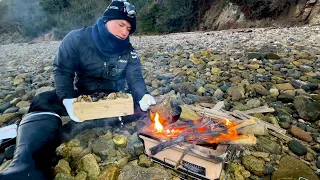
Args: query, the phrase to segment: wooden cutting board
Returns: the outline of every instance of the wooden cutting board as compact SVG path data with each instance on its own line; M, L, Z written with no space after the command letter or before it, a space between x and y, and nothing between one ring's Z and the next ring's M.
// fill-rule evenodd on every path
M129 98L122 98L112 99L100 100L96 102L75 102L73 107L74 113L79 119L83 121L104 118L116 117L130 115L134 114L134 105L132 96L128 93Z

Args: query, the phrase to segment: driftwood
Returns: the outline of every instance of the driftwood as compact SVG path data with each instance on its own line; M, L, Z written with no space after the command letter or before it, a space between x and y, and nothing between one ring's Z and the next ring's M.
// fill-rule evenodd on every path
M221 111L221 110L212 109L206 108L202 108L196 107L189 105L184 105L190 108L200 114L205 110L205 114L210 117L217 119L226 119L231 120L236 122L240 122L242 120L239 120L239 119L229 115L229 114L222 112Z
M219 110L224 107L224 102L223 101L219 101L212 109L217 110Z
M238 134L247 135L251 134L258 135L268 135L269 133L268 129L264 126L258 125L260 124L257 124L253 125L249 125L245 127L238 129Z
M244 136L239 136L239 139L233 140L221 141L218 143L223 144L232 144L247 145L251 145L256 144L257 141L255 136L253 135L242 135Z
M192 109L198 113L200 113L205 110L206 115L213 118L220 119L227 119L235 122L240 123L244 122L244 120L248 120L254 118L254 117L247 114L254 113L273 112L274 110L273 108L269 108L266 106L264 106L245 111L240 111L236 110L232 112L221 109L222 106L223 108L223 101L221 101L216 104L217 107L212 109L206 108L201 108L188 105L186 106ZM257 123L261 125L285 135L286 134L286 130L276 126L270 123L260 120L256 118L257 119Z
M286 134L286 130L276 126L272 124L258 119L258 124L263 125L261 126L265 126L269 129L271 129L280 133L285 134ZM255 117L246 114L240 111L236 111L238 110L234 111L233 112L235 113L246 118L246 119L250 119Z
M263 106L256 108L248 110L242 111L242 113L247 114L262 113L273 112L276 110L273 108L269 108L269 107L265 105L266 106Z
M251 134L258 135L268 135L268 130L265 126L261 126L258 122L256 118L252 118L252 119L247 120L236 126L235 127L237 130L238 134L247 135Z

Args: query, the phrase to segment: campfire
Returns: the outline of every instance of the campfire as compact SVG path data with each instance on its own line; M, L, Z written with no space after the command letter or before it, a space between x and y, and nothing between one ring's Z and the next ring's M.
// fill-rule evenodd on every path
M195 119L190 122L176 122L165 127L160 123L159 119L159 115L157 112L153 121L155 123L148 127L145 127L144 132L153 134L156 136L164 136L168 138L177 138L180 136L185 136L187 141L190 143L210 143L208 144L218 143L222 141L234 140L239 138L236 128L238 124L227 119L223 120L216 120L209 118L203 119L205 118L199 120Z
M200 110L195 107L190 107L198 112L202 112L202 117L185 120L180 120L181 107L174 106L169 100L164 100L161 104L151 107L149 120L146 124L140 131L140 136L144 141L146 154L152 157L152 159L176 170L180 170L179 173L186 172L193 174L192 178L201 179L215 179L219 178L223 165L230 154L230 149L234 149L234 145L249 145L256 144L256 139L254 134L261 135L267 133L266 125L272 128L270 124L261 123L259 120L243 113L229 112L221 110L221 103L219 103L212 109L202 109Z

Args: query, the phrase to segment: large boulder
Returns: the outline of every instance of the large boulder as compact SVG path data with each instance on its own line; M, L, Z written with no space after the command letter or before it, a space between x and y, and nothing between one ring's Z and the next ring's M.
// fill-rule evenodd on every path
M294 106L295 108L298 112L299 116L305 120L313 122L319 120L320 118L320 101L312 101L312 99L308 97L301 95L294 98Z
M285 155L287 156L282 157L280 161L279 168L274 172L272 176L272 180L277 180L281 179L292 180L301 179L318 180L319 178L313 171L313 170L300 160L290 156Z

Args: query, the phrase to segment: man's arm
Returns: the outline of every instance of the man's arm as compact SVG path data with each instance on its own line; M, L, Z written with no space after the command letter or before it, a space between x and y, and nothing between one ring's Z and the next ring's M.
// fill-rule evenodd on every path
M77 50L78 42L77 38L76 40L75 32L72 31L66 35L60 45L56 56L54 60L53 67L54 76L56 92L58 96L60 101L67 98L74 98L74 90L73 83L77 64L76 63L76 59L78 56L78 48Z
M137 102L142 99L143 96L148 93L144 79L142 74L141 63L136 51L134 51L134 50L130 52L128 63L126 70L126 78L129 88L130 89L134 99Z

